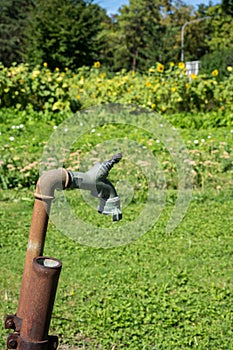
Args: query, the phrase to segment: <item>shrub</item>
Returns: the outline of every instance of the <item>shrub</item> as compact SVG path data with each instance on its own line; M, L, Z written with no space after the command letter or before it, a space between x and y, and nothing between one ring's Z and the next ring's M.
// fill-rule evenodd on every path
M221 80L225 78L223 77L229 77L231 72L226 68L231 67L233 66L233 48L228 49L221 51L216 51L212 53L205 55L201 60L200 69L200 73L203 74L208 74L208 75L216 69L216 66L218 69L218 79Z
M67 69L62 72L57 68L53 73L48 69L46 63L41 67L36 67L31 71L27 65L15 65L9 68L0 65L0 107L15 107L21 110L28 108L38 111L49 111L55 114L59 111L72 112L95 105L114 102L133 104L142 107L152 109L160 113L167 114L185 112L193 113L211 111L232 111L233 87L233 66L228 67L228 76L219 82L218 76L219 72L216 68L209 74L187 76L183 63L179 63L176 67L172 62L167 70L162 64L150 68L145 74L124 71L111 75L101 69L100 62L92 67L83 67L74 72Z

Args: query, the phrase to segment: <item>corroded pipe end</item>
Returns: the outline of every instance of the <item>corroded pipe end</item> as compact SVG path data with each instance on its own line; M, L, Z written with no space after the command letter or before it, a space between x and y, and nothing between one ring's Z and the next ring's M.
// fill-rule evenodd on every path
M33 259L33 268L30 280L29 288L30 292L27 299L24 318L22 321L22 326L20 332L22 339L27 342L42 342L48 339L48 333L51 317L54 302L60 273L63 264L57 259L49 257L38 257Z

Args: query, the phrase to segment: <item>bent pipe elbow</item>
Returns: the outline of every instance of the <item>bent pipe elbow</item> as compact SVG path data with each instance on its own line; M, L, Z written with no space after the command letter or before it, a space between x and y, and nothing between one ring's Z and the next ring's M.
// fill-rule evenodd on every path
M56 169L50 170L44 173L39 179L36 186L36 190L34 194L35 198L41 199L44 200L50 200L54 198L54 193L56 189L61 190L67 188L69 185L70 179L69 174L67 170L63 168L58 168L60 169Z

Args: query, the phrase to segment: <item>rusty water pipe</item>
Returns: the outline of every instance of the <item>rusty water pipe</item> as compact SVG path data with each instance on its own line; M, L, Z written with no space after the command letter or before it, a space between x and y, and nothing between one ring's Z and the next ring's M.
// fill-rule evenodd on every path
M58 337L49 335L48 334L52 312L60 273L62 264L59 260L49 257L39 257L33 259L32 266L32 271L29 286L30 291L27 302L25 306L25 316L21 323L20 332L15 332L9 335L7 339L7 349L28 350L56 350L58 345ZM8 322L9 320L9 315L8 316Z
M29 285L32 271L32 260L38 256L42 256L43 252L49 216L51 204L54 197L55 189L66 189L69 185L69 175L67 170L60 168L61 169L52 170L45 173L41 176L37 183L36 190L34 194L35 199L30 230L27 249L20 293L17 312L17 317L20 319L24 319L26 307L28 296Z
M63 168L48 171L41 176L38 181L36 186L36 190L34 195L35 199L31 225L27 249L24 269L17 313L17 317L20 319L24 319L26 301L28 297L28 290L32 267L32 262L35 257L43 255L43 251L45 240L49 216L51 204L54 197L54 193L56 189L77 188L87 190L89 190L93 196L98 197L100 201L98 212L108 215L111 214L114 222L115 221L121 220L122 216L120 209L120 200L114 187L107 177L112 167L121 160L122 154L119 153L113 156L110 160L100 163L95 164L91 169L84 173L68 171Z
M38 257L33 259L32 270L29 287L32 295L34 296L28 298L25 311L25 316L22 322L17 350L22 350L33 349L44 350L56 349L58 344L58 337L48 335L49 328L58 282L62 264L59 260L48 257Z
M117 154L107 161L96 165L86 173L74 173L62 168L46 172L40 178L37 183L36 190L34 195L35 199L29 236L24 269L17 312L17 315L7 315L5 322L5 327L9 329L14 329L14 333L8 336L7 345L9 349L28 350L49 350L57 348L57 337L48 336L48 331L61 265L49 266L37 267L36 262L38 265L37 257L40 262L45 258L42 257L46 234L51 204L54 197L54 193L56 189L65 189L69 187L90 190L93 196L99 197L100 201L98 211L103 214L111 214L114 221L120 220L122 216L120 209L120 201L116 191L112 184L107 178L109 172L115 163L118 163L122 157L122 154ZM43 276L42 272L50 279L43 280ZM54 273L53 268L56 267L58 271ZM48 292L43 293L44 289Z

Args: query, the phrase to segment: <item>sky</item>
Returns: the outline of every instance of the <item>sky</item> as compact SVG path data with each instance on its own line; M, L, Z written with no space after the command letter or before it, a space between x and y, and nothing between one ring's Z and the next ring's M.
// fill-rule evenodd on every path
M108 15L117 13L118 9L123 5L126 4L126 6L129 2L129 0L94 0L93 2L98 4L103 8L107 10ZM207 5L209 4L209 0L185 0L183 1L187 4L193 5L194 6L198 4L203 3ZM222 1L220 0L212 0L212 4L220 3Z

